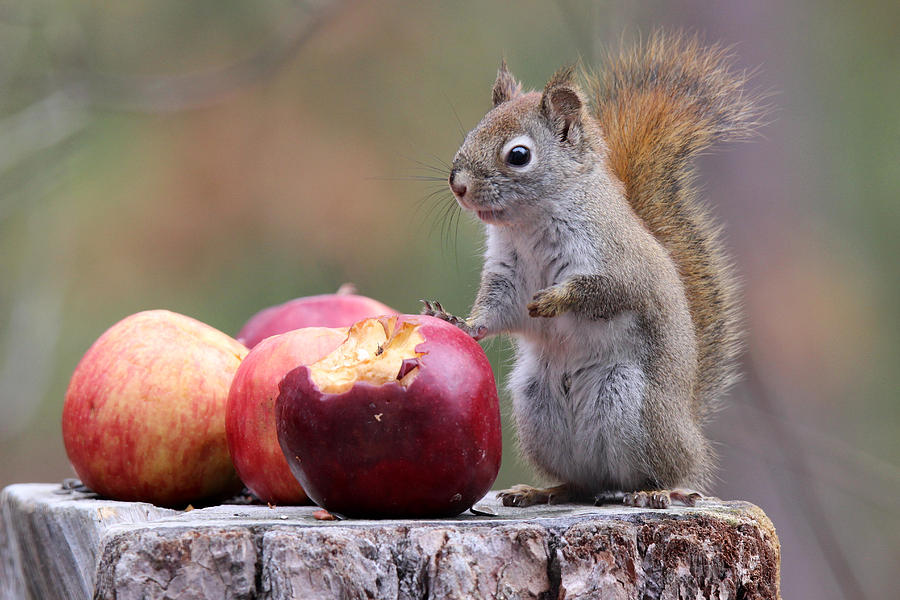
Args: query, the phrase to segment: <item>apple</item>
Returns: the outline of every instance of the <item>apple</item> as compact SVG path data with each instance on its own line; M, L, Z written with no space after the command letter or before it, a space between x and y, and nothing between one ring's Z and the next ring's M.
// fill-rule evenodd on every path
M308 502L307 496L291 472L283 455L277 438L274 405L279 392L278 385L285 374L298 366L316 362L339 346L347 338L348 328L310 327L268 337L256 345L243 360L233 379L227 400L225 425L229 450L235 467L244 484L260 499L273 504L302 504Z
M357 517L435 517L456 515L469 508L489 490L497 475L501 460L501 432L497 392L491 368L482 348L460 329L432 316L396 315L362 320L351 327L346 341L320 361L291 370L281 383L275 409L279 443L291 470L313 501L329 511Z
M296 329L311 327L348 327L359 320L382 315L397 314L395 310L374 299L355 294L355 288L350 284L345 284L335 293L297 298L276 306L264 309L252 316L241 329L237 336L238 341L251 348L267 337Z
M227 335L190 317L159 309L132 314L111 327L92 345L77 365L66 392L62 416L63 441L70 461L83 484L103 496L121 500L145 501L164 506L179 506L240 491L241 484L228 453L225 431L225 404L232 379L248 349Z

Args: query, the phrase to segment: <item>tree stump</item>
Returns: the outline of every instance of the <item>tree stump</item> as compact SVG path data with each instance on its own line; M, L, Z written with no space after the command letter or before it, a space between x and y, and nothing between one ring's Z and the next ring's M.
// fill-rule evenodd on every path
M620 506L556 505L521 509L501 507L492 492L479 505L496 515L464 514L456 518L428 520L315 520L315 507L222 505L185 512L161 508L148 504L101 500L51 484L17 484L4 489L0 498L0 596L3 600L185 598L287 599L292 598L545 598L674 599L679 598L778 599L780 552L774 526L758 507L744 502L701 500L696 506L654 510Z

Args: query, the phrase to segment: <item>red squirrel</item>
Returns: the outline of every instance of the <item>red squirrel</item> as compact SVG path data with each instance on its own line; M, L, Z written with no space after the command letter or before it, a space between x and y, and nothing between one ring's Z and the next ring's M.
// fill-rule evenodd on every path
M479 291L469 317L463 320L446 313L439 303L426 302L424 312L455 323L477 339L506 332L515 338L515 365L508 380L520 450L539 473L560 485L544 489L518 485L500 494L505 505L623 498L626 504L664 508L673 500L691 505L700 494L674 488L705 489L715 460L701 426L735 378L741 335L738 287L716 225L699 197L692 160L716 142L746 138L754 132L764 111L757 98L745 92L746 76L733 70L730 54L720 46L705 46L693 37L660 33L608 60L581 88L572 67L560 69L540 92L524 92L503 62L492 90L493 107L466 137L454 158L448 182L458 203L485 223L487 242Z

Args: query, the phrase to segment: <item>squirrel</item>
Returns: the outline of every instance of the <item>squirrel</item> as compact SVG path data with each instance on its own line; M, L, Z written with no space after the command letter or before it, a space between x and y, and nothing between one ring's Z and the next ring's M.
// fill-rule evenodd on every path
M486 248L479 290L469 317L465 321L445 311L439 302L424 301L423 312L453 322L477 340L505 332L515 337L515 363L508 381L520 451L537 471L560 484L546 489L517 485L499 495L507 506L587 500L664 508L675 502L692 505L709 483L714 461L712 447L701 430L720 397L736 379L742 333L736 277L716 224L698 195L692 159L716 142L749 138L756 130L765 109L745 89L747 74L734 72L730 51L719 45L704 46L695 35L658 33L609 59L581 90L573 66L558 69L541 92L524 92L503 61L492 89L493 107L465 138L453 161L448 183L458 203L486 224Z

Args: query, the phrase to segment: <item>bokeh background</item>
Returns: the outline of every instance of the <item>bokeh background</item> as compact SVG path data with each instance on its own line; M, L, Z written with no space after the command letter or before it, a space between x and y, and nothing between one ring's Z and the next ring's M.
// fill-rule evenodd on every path
M232 334L258 309L299 296L333 291L344 281L402 311L418 312L418 297L438 298L453 312L465 314L477 288L482 231L470 216L460 215L440 179L462 136L489 107L490 89L501 56L529 87L540 88L556 67L580 58L589 64L607 47L660 26L683 28L734 46L739 67L757 70L754 88L772 92L773 117L759 139L702 158L700 176L744 279L749 336L744 382L733 391L710 431L722 458L713 494L756 502L772 517L782 541L784 598L848 599L893 597L900 540L898 405L900 385L900 209L900 4L893 2L794 1L480 2L223 0L106 2L23 0L0 3L0 483L59 480L72 475L62 446L59 420L66 383L81 354L106 328L129 313L161 307L188 314ZM511 430L498 486L534 480L515 454ZM501 383L509 366L509 341L486 344Z

